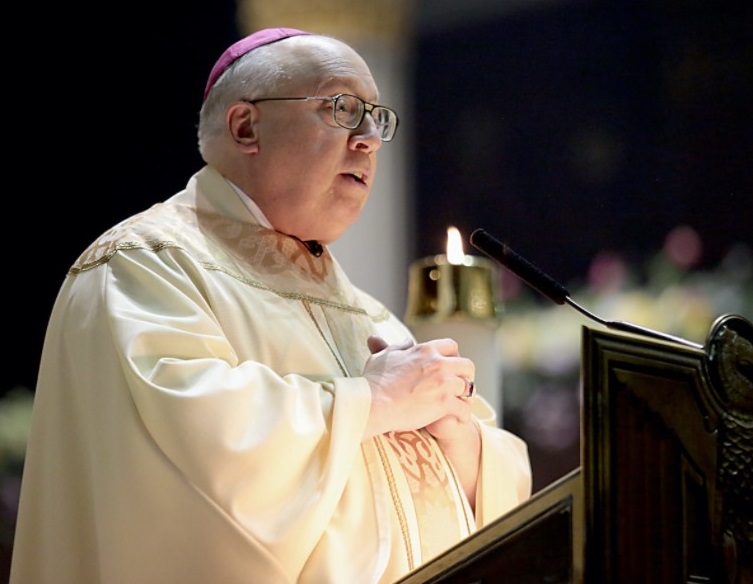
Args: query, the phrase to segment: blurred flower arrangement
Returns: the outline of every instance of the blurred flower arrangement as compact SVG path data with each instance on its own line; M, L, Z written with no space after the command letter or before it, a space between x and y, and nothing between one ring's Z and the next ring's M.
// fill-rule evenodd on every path
M580 371L582 326L598 328L597 324L570 307L556 305L527 287L511 274L505 273L503 277L504 312L497 339L502 365L504 426L522 436L528 442L534 467L534 488L541 488L579 465L580 409ZM739 244L730 249L718 266L706 270L697 268L702 254L702 244L696 232L687 226L679 226L667 235L663 248L640 265L632 265L618 253L604 250L594 258L585 279L567 286L574 301L605 320L626 321L702 344L715 319L724 314L732 313L753 319L753 250L748 244Z
M33 396L32 391L22 387L16 387L7 392L0 400L0 547L9 549L12 544L24 456L29 434Z

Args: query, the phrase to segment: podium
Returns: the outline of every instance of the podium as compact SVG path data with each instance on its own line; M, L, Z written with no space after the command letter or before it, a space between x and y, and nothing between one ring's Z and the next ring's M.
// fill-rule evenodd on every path
M722 315L712 325L702 349L625 333L582 328L581 397L581 466L535 494L530 500L401 579L398 584L440 583L445 584L753 584L753 323L739 315Z

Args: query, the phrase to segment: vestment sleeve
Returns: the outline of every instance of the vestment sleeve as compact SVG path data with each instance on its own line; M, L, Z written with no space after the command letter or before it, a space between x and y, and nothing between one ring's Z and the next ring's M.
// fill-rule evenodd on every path
M119 252L99 274L81 274L85 278L101 277L100 286L80 286L83 294L88 289L101 290L101 298L89 298L104 351L110 346L116 353L119 371L113 371L113 377L122 379L146 439L176 474L232 521L283 555L295 541L296 555L305 558L326 527L360 452L360 441L371 401L366 380L344 378L322 339L312 335L310 317L297 300L285 298L220 272L208 272L180 250L166 250L156 253L140 251Z
M532 489L532 474L527 445L522 439L508 431L497 426L496 416L490 406L481 398L477 396L474 411L482 440L481 464L476 503L476 522L478 527L485 526L530 498Z

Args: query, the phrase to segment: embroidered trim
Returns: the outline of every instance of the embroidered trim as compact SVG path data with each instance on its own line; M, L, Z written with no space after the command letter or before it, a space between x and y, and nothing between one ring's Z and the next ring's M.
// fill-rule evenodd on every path
M391 471L384 445L382 443L383 438L382 435L375 437L374 441L384 469L387 476L387 480L394 507L397 514L400 527L402 533L410 570L413 570L415 566L412 545L405 512L397 492L397 488L395 479Z
M110 252L91 262L83 264L81 267L73 266L68 270L68 274L78 274L95 268L101 265L108 263L111 258L119 251L123 250L144 249L155 252L158 252L171 247L184 249L175 242L163 241L148 246L137 242L127 242L119 244Z
M277 290L264 283L249 279L218 264L198 260L199 264L206 269L221 272L245 284L261 290L267 291L285 299L299 300L322 306L369 317L373 322L383 322L389 319L389 313L386 308L377 314L371 315L364 309L301 293ZM185 251L183 247L173 242L161 242L148 246L134 242L127 242L118 245L112 252L103 256L96 261L85 264L80 267L74 266L69 269L68 274L75 275L90 270L107 263L119 251L141 249L157 252L170 248L179 249Z

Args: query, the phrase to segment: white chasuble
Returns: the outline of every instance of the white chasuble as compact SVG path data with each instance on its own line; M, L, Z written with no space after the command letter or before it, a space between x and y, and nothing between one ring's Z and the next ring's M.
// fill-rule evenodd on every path
M449 463L426 431L394 433L362 441L372 396L362 373L368 354L367 337L373 333L394 344L411 336L407 328L377 300L353 286L327 250L316 258L294 239L261 226L225 180L209 166L192 177L185 190L108 230L81 255L67 274L53 308L43 350L25 465L11 569L11 584L389 584L530 497L530 467L525 443L495 425L493 412L481 398L474 398L474 413L483 445L474 517Z

